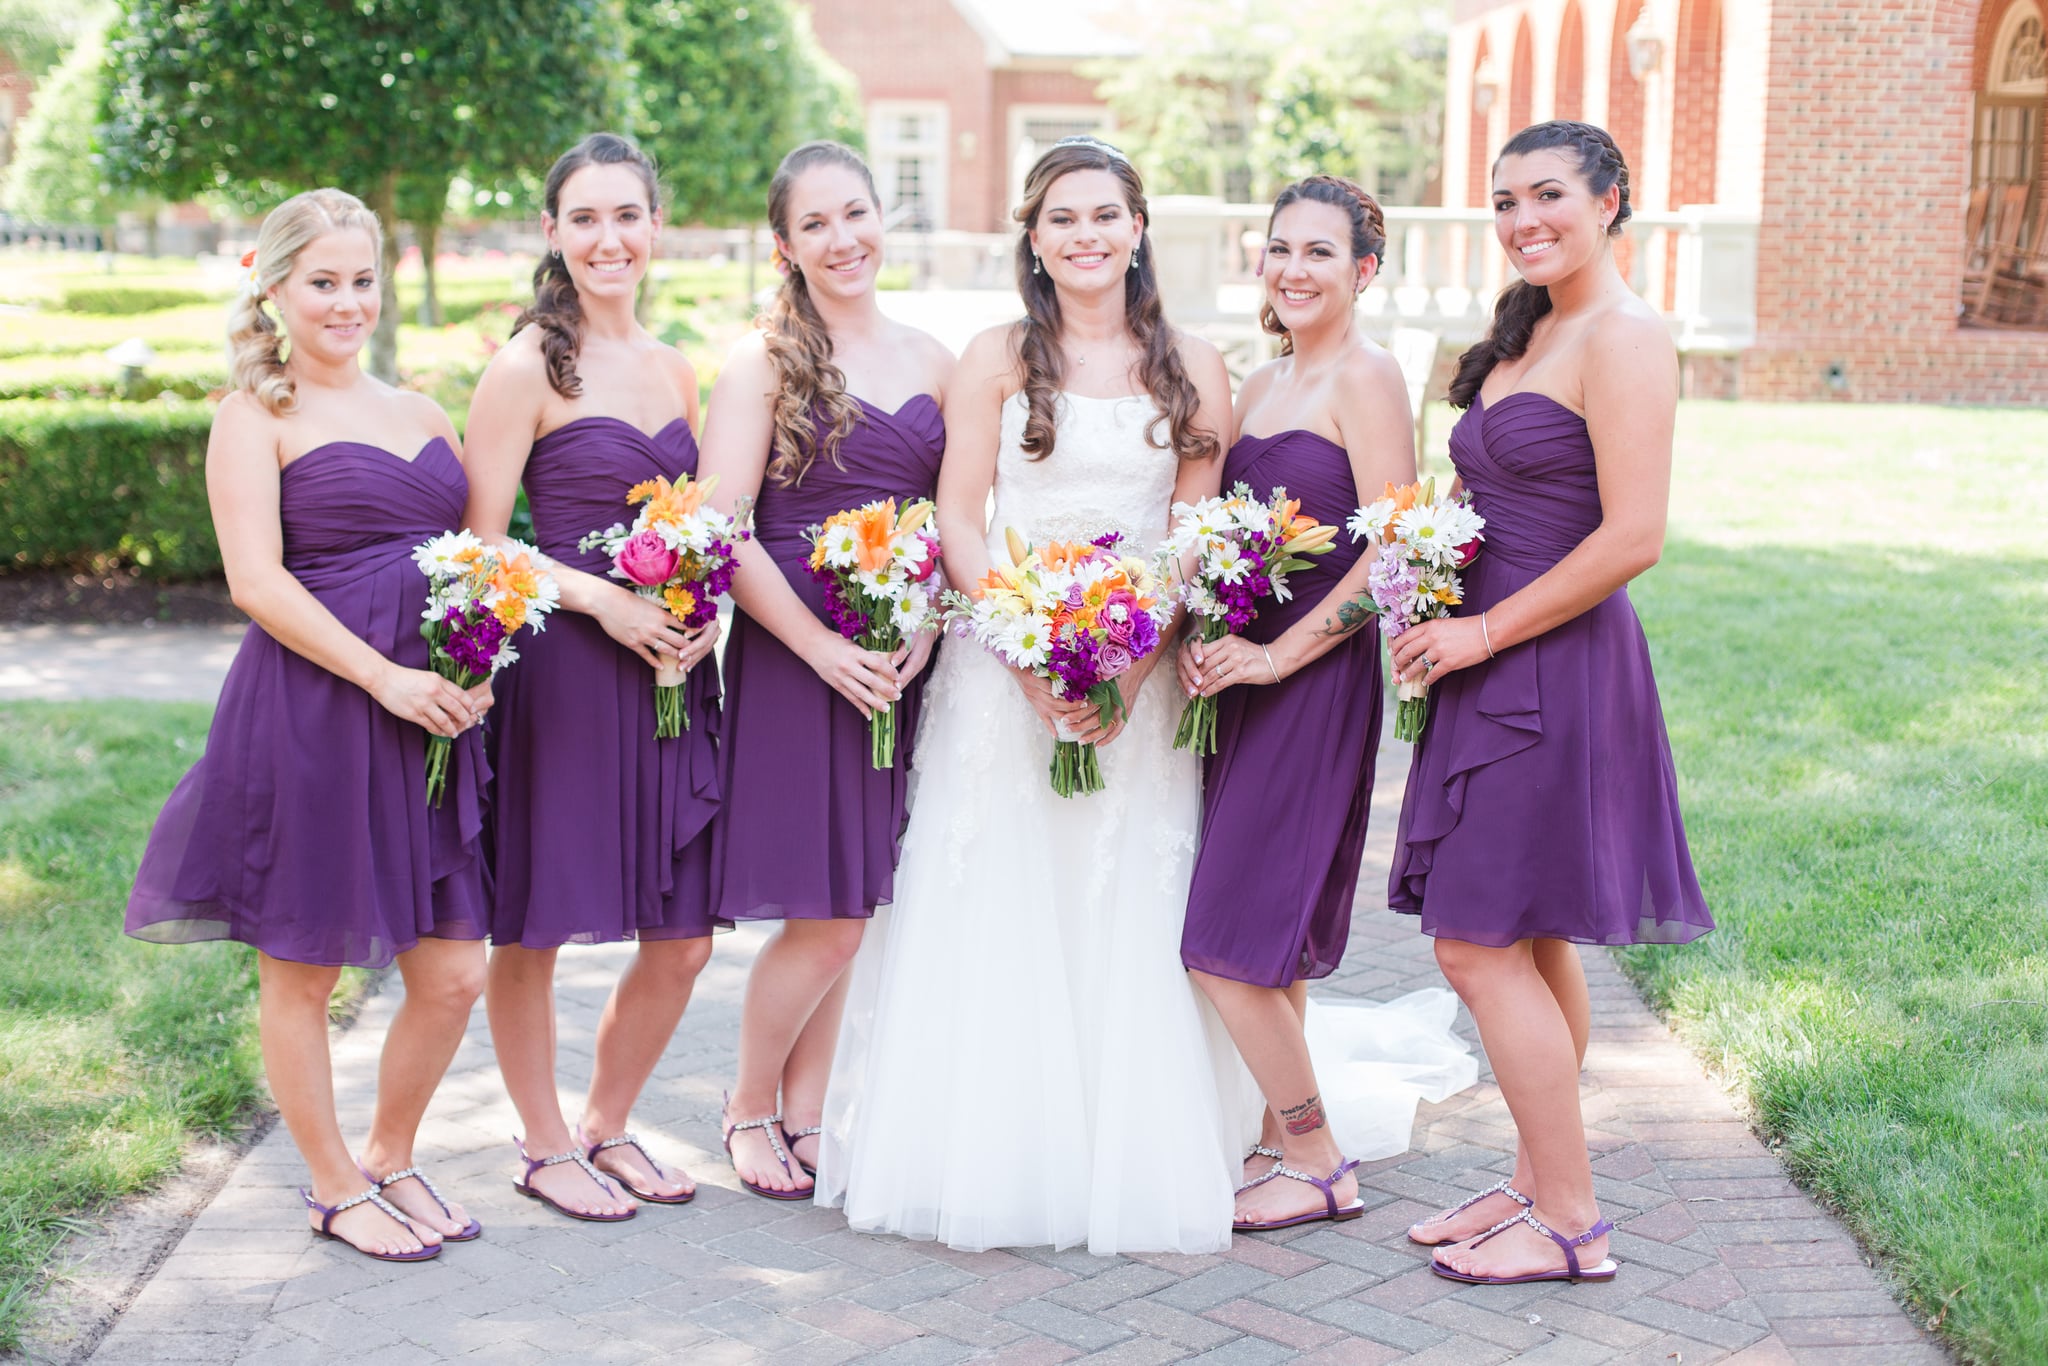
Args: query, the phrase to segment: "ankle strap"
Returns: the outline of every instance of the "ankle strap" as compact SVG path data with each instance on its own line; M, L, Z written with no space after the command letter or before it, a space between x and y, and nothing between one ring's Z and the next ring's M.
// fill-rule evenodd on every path
M1569 1275L1576 1281L1582 1274L1576 1250L1597 1238L1612 1232L1614 1227L1611 1221L1604 1217L1599 1218L1585 1231L1573 1237L1568 1237L1557 1232L1535 1217L1532 1210L1525 1209L1502 1221L1473 1240L1471 1246L1477 1246L1518 1223L1525 1224L1554 1242L1564 1253Z
M1319 1178L1305 1172L1287 1167L1284 1163L1278 1162L1263 1176L1239 1188L1239 1192L1277 1177L1284 1177L1300 1181L1319 1190L1325 1198L1328 1214L1333 1217L1339 1212L1334 1193L1334 1185L1359 1165L1358 1160L1346 1160L1326 1178Z

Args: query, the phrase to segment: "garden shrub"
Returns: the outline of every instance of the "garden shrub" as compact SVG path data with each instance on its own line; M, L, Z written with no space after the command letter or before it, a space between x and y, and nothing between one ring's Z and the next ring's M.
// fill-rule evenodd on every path
M220 558L206 498L204 462L213 409L206 403L163 401L144 403L16 401L0 404L0 572L39 567L97 570L132 564L151 577L170 579L218 574Z
M219 295L195 289L157 284L105 282L64 288L57 305L62 312L125 316L219 301Z

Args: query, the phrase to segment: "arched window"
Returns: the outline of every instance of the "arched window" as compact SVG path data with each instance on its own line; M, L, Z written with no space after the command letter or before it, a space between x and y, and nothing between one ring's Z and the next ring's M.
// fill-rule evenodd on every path
M1561 23L1556 58L1556 72L1553 116L1558 119L1581 120L1584 116L1584 88L1585 40L1582 16L1577 0L1568 0Z
M2048 206L2044 206L2044 170L2048 165L2043 129L2048 117L2048 35L2040 0L2011 0L1996 16L1988 5L1978 41L1989 31L1989 47L1979 50L1971 155L1971 176L1965 223L1966 242L1962 308L1975 321L2048 327Z

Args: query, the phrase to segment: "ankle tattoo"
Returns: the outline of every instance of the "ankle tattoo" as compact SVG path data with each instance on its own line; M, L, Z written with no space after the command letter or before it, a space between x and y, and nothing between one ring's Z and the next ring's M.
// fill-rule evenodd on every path
M1299 1137L1323 1128L1326 1122L1319 1093L1295 1106L1278 1111L1289 1136Z

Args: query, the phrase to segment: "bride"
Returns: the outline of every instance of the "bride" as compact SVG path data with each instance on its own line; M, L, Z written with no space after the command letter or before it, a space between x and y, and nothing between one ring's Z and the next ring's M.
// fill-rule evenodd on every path
M1179 696L1149 675L1171 653L1164 645L1120 680L1130 716L1102 727L1086 704L1055 699L1047 683L959 640L939 651L917 743L912 806L892 906L878 911L855 963L826 1112L817 1185L820 1203L844 1204L851 1225L969 1248L1087 1244L1091 1251L1216 1251L1228 1243L1242 1127L1235 1055L1212 1050L1201 1009L1178 954L1199 819L1200 778L1195 757L1171 747ZM1142 555L1167 533L1171 504L1215 494L1230 420L1229 378L1216 349L1165 324L1145 231L1143 184L1128 158L1102 141L1077 137L1052 146L1026 178L1018 272L1027 318L974 339L946 399L947 445L937 493L947 579L964 590L982 578L1011 528L1034 544L1120 533ZM1106 791L1063 800L1048 785L1050 748L1059 730L1098 744Z

